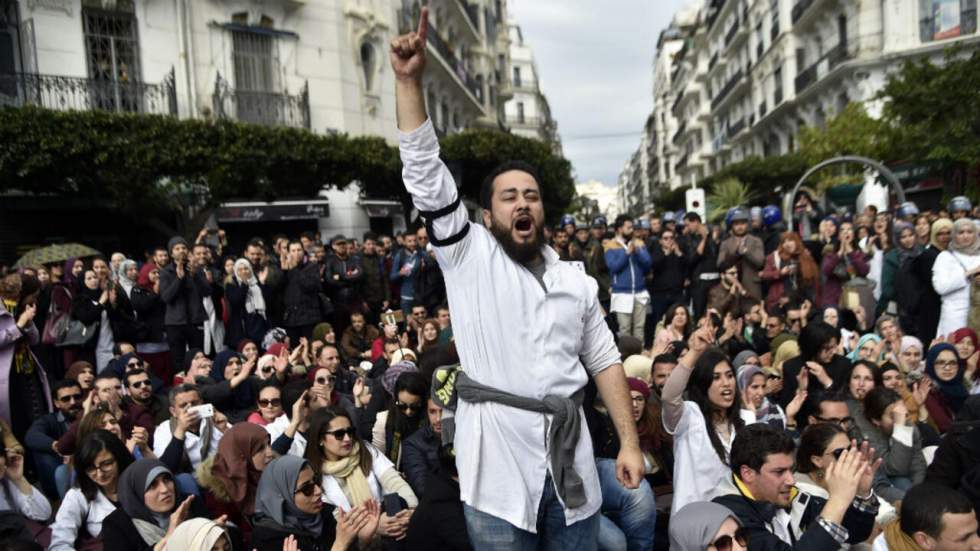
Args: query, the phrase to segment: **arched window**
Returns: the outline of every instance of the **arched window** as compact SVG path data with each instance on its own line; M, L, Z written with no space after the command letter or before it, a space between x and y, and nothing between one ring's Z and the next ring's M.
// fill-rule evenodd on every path
M361 64L364 77L364 86L367 91L372 91L374 87L374 79L377 59L375 49L370 42L366 41L361 44L360 53Z

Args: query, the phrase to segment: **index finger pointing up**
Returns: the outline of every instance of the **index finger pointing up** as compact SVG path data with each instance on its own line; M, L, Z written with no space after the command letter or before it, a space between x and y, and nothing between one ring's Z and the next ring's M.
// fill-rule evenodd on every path
M424 46L426 39L428 27L428 7L424 6L421 10L417 34L422 41Z

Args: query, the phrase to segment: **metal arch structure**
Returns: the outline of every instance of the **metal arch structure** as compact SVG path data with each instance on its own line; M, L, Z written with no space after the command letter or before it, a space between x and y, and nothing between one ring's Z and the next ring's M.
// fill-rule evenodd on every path
M795 185L791 193L785 196L783 210L788 227L793 228L793 207L795 198L801 186L815 173L828 166L839 164L856 163L869 167L877 171L879 175L887 181L891 190L896 194L899 205L905 201L905 193L897 176L883 164L869 158L858 156L840 156L823 161L809 169Z

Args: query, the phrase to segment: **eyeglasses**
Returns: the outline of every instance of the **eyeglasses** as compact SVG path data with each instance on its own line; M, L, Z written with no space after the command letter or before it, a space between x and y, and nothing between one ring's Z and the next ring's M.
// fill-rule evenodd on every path
M110 472L112 468L116 465L115 459L107 459L93 466L86 469L86 473L91 477L95 475L96 471L100 471L104 473Z
M145 379L143 380L139 380L131 382L130 385L132 388L137 389L141 388L144 386L148 387L152 385L149 379Z
M941 361L934 361L934 368L944 368L942 369L951 368L959 368L959 362L955 360Z
M295 493L300 493L307 497L312 497L315 493L317 486L315 482L311 480L301 486L297 489Z
M346 427L348 428L339 429L332 431L326 431L325 434L332 436L337 440L343 440L345 436L349 437L353 440L356 434L356 430L352 427Z
M68 403L74 401L79 401L82 399L82 395L80 393L76 394L71 394L62 396L57 399L61 402Z
M258 399L258 405L263 408L270 407L281 407L281 399Z
M408 410L419 411L423 406L419 403L411 404L398 401L394 404L400 411L404 412Z
M748 547L749 534L745 528L740 528L735 532L734 537L730 535L725 535L720 537L711 544L718 551L730 551L733 547L733 542L737 542L741 547Z
M821 422L836 424L842 426L849 426L853 421L853 417L835 418L827 418L816 416L816 419Z
M336 380L336 376L330 376L326 377L316 377L316 383L322 385L334 385Z

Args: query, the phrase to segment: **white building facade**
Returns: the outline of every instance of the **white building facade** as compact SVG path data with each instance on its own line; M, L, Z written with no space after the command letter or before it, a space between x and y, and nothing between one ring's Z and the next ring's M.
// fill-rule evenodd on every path
M688 34L683 47L671 58L676 72L668 82L662 71L655 72L655 90L668 89L669 107L657 100L653 115L659 121L678 121L670 141L677 153L671 170L662 171L651 185L670 189L694 185L728 165L748 157L780 155L795 151L798 131L804 126L820 126L851 102L862 102L872 116L880 115L880 103L874 98L892 73L908 60L925 58L940 62L945 48L958 44L970 49L978 47L975 0L709 0L698 8L696 28Z
M551 144L556 154L561 154L561 143L557 131L557 124L552 115L548 101L540 86L539 73L531 47L525 42L520 26L512 22L508 27L510 39L510 84L514 94L504 105L505 123L514 134L539 140Z
M314 132L382 136L392 145L397 141L393 75L387 60L390 40L417 22L418 2L404 0L176 0L164 2L145 0L0 0L0 105L32 104L54 109L102 109L119 112L165 114L182 118L227 119L266 125L306 128ZM500 126L509 53L504 0L432 0L427 66L424 83L429 110L440 134L476 126ZM398 203L364 199L358 191L332 191L320 194L331 203L330 215L317 223L325 235L341 231L357 235L377 225L371 218L381 215L390 220L379 227L394 232L406 225Z

